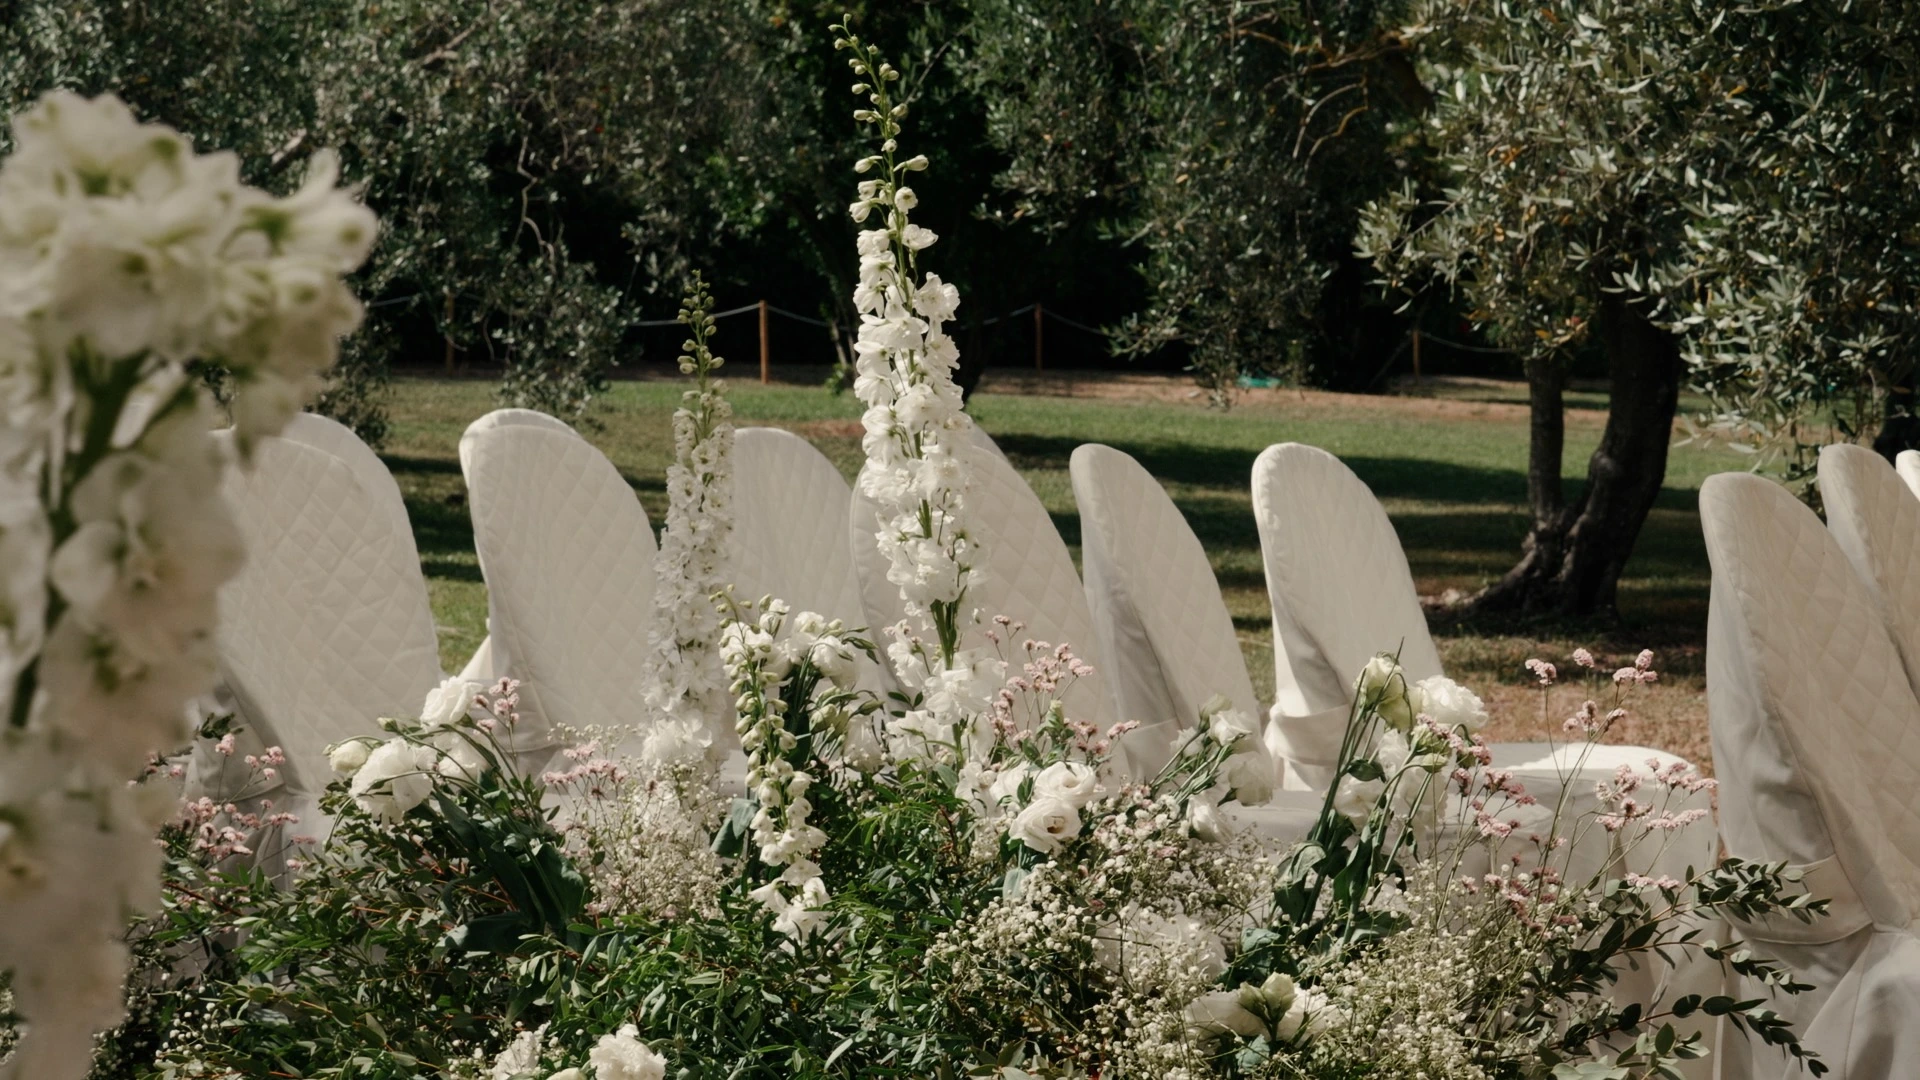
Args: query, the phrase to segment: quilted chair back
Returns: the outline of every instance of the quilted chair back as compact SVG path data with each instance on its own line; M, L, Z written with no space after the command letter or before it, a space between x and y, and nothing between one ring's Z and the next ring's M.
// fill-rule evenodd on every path
M1069 551L1040 500L990 438L975 425L968 512L986 552L985 579L967 597L984 622L1000 614L1027 624L1021 636L1071 646L1075 654L1095 669L1094 674L1076 681L1062 697L1070 717L1107 727L1120 719L1084 590ZM877 506L856 488L852 495L849 525L863 607L883 649L887 638L879 631L906 618L898 588L886 579L889 566L876 541ZM1006 650L1016 672L1024 657L1016 640Z
M1085 591L1123 718L1143 721L1143 729L1126 739L1135 775L1152 776L1167 762L1179 729L1193 726L1205 701L1219 693L1239 709L1256 717L1258 705L1232 621L1203 546L1164 489L1134 458L1112 447L1090 443L1076 448L1071 459L1071 478L1081 521Z
M1920 898L1920 757L1920 708L1872 598L1839 544L1811 510L1778 485L1748 473L1710 477L1701 489L1700 507L1713 576L1707 644L1707 688L1722 837L1729 853L1742 859L1786 862L1804 868L1808 892L1831 899L1830 916L1805 925L1786 918L1737 928L1756 949L1789 965L1816 993L1776 1001L1779 1010L1843 1079L1906 1077L1920 1054L1920 1033L1910 1021L1920 1006L1920 940L1911 928ZM1759 1067L1738 1071L1739 1057L1768 1053L1722 1034L1722 1075L1763 1075ZM1760 997L1765 988L1739 985L1732 993Z
M1916 496L1920 496L1920 451L1904 450L1897 455L1895 462L1896 473Z
M1818 461L1818 481L1830 531L1869 589L1902 660L1911 686L1920 687L1920 542L1920 504L1887 461L1874 451L1855 445L1834 445L1823 448Z
M1842 548L1814 514L1781 486L1748 473L1710 477L1701 490L1701 510L1713 575L1708 654L1708 693L1723 835L1733 855L1808 864L1834 858L1877 921L1904 926L1920 902L1920 808L1920 707L1872 598Z
M217 647L222 678L252 736L263 745L279 744L287 754L286 787L297 796L317 796L329 779L325 746L353 736L378 734L377 717L415 715L440 676L436 633L415 542L398 486L377 457L346 428L316 415L295 416L282 437L262 439L251 471L230 470L223 489L246 541L247 559L239 575L223 587Z
M1319 448L1293 443L1270 445L1256 460L1252 473L1252 495L1273 617L1276 711L1306 715L1346 707L1354 678L1375 654L1396 650L1410 682L1443 672L1397 533L1371 490L1337 457Z
M558 741L554 726L632 723L642 696L644 661L653 613L655 539L646 514L628 483L600 451L559 421L522 410L502 410L477 419L461 437L460 458L468 489L477 556L487 585L494 670L521 680L521 718L513 748L527 757L526 768Z
M734 447L734 531L732 572L736 596L749 601L770 594L787 602L794 611L811 610L857 627L866 623L846 527L853 492L836 467L804 438L782 429L751 427L737 430Z

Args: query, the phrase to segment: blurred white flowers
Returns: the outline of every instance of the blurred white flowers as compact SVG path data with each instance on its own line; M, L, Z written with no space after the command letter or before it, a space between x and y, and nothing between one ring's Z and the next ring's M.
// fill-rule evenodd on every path
M13 119L13 154L0 164L0 674L5 762L40 764L0 773L1 864L19 871L44 856L57 832L37 808L87 805L87 827L63 839L58 872L14 873L0 892L0 939L28 1034L11 1062L18 1075L59 1078L85 1075L94 1032L119 1016L123 917L152 905L154 815L123 787L153 752L183 743L183 704L212 682L216 593L241 562L241 539L218 493L225 462L214 438L209 396L186 365L202 360L232 375L235 446L244 458L259 437L276 432L314 389L362 310L341 279L364 259L378 232L374 216L340 188L333 155L316 155L298 192L283 198L241 184L239 159L228 153L199 154L173 129L139 122L119 99L56 91Z
M633 1024L623 1025L616 1033L602 1037L589 1053L588 1062L593 1069L595 1080L664 1080L666 1063L664 1058L638 1039L638 1030Z

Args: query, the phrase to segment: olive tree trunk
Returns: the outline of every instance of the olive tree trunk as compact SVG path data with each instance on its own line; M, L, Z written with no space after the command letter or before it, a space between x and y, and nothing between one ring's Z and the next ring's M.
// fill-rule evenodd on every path
M1578 499L1567 502L1560 473L1564 446L1564 366L1546 359L1529 364L1531 420L1528 478L1532 523L1520 563L1473 601L1475 611L1615 616L1618 580L1663 483L1682 373L1679 344L1673 335L1650 322L1622 296L1606 295L1597 326L1610 371L1610 413L1600 442L1589 461L1587 485Z

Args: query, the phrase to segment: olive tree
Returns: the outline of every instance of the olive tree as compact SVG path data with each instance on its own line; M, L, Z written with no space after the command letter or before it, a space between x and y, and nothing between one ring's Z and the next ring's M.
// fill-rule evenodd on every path
M280 189L298 179L284 172L313 146L339 147L347 177L362 182L384 232L357 290L376 304L365 329L351 344L322 407L377 439L383 423L375 392L402 341L442 340L503 365L508 400L558 411L582 409L617 358L637 294L678 280L691 250L756 227L777 174L763 167L789 147L778 97L787 40L778 4L747 0L567 0L504 4L476 0L225 0L9 0L0 23L0 105L15 107L50 86L118 93L142 115L177 126L205 149L235 149L254 171L248 181Z
M1357 242L1393 285L1412 290L1438 282L1459 292L1476 323L1523 357L1530 388L1532 426L1528 473L1532 523L1521 562L1476 600L1482 608L1581 614L1614 610L1618 578L1662 485L1681 387L1690 378L1717 396L1724 420L1775 427L1843 398L1864 402L1896 382L1913 344L1910 180L1899 179L1915 163L1910 40L1893 24L1912 20L1893 5L1757 0L1739 5L1697 0L1423 0L1405 32L1437 104L1416 128L1443 176L1438 193L1408 185L1367 208ZM1610 412L1580 495L1568 498L1561 475L1567 361L1580 348L1598 351L1609 370Z
M1297 0L973 0L968 76L988 103L988 135L1009 160L999 182L1018 196L1018 213L1060 225L1091 214L1134 248L1148 287L1146 308L1118 329L1122 353L1141 354L1175 342L1188 346L1199 381L1223 401L1238 373L1279 368L1309 349L1343 362L1352 348L1333 343L1354 326L1329 316L1329 282L1352 257L1351 239L1360 205L1390 187L1401 168L1386 138L1386 118L1425 100L1396 35L1381 30L1395 3L1321 3ZM1351 287L1371 288L1364 275L1349 275Z

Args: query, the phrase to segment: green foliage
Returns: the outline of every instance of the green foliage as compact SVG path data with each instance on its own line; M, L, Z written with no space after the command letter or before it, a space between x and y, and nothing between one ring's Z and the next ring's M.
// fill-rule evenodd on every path
M609 5L586 0L501 5L478 0L269 0L200 4L102 0L19 0L0 23L0 105L12 110L51 85L119 93L142 115L175 124L203 147L237 150L250 169L249 182L281 191L297 180L286 168L320 146L340 148L347 179L363 182L384 234L357 286L362 296L383 300L344 357L321 407L377 439L385 425L377 397L390 357L445 339L504 366L506 398L517 404L577 413L603 385L633 314L628 282L644 287L681 276L689 247L748 228L772 197L764 184L779 175L758 165L784 156L788 142L774 95L789 39L772 4L699 0Z
M1910 174L1920 156L1920 66L1914 61L1920 18L1901 4L1779 0L1733 6L1702 0L1564 2L1479 1L1418 4L1407 33L1418 45L1422 78L1438 92L1432 119L1417 129L1445 174L1437 194L1409 186L1369 207L1357 242L1395 285L1415 287L1433 273L1467 297L1473 319L1523 355L1557 359L1586 342L1605 294L1618 294L1680 339L1695 381L1717 398L1721 422L1762 436L1805 423L1818 409L1838 409L1844 431L1864 431L1906 392L1917 335L1913 290L1920 254L1911 231L1920 214Z
M1384 124L1397 105L1418 103L1398 38L1382 32L1396 4L1145 0L976 0L969 36L974 46L969 76L989 102L989 136L1011 160L999 181L1019 195L1019 211L1059 224L1086 210L1108 217L1111 230L1140 249L1149 291L1147 308L1116 331L1123 352L1137 356L1176 342L1189 346L1196 377L1223 403L1238 373L1283 371L1293 342L1321 342L1350 328L1323 325L1321 311L1327 279L1347 256L1358 208L1398 174Z

